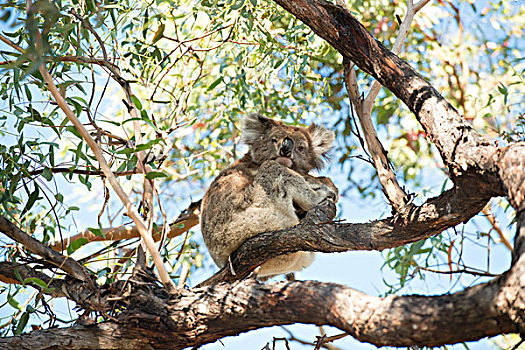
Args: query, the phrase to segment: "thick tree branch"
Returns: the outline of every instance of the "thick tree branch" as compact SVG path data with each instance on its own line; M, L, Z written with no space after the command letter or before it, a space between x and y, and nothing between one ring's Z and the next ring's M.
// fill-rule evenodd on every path
M147 345L157 349L180 349L212 342L223 337L267 326L300 323L335 326L360 340L377 345L404 346L420 345L435 346L479 339L503 333L516 332L516 326L503 310L493 306L493 301L499 297L497 283L493 282L476 286L454 294L431 297L414 295L408 296L373 297L341 285L311 281L301 281L260 284L252 279L231 284L225 283L189 291L183 290L168 299L166 294L153 295L142 290L133 293L132 307L119 315L120 324L108 322L88 327L75 326L70 328L32 332L23 336L0 339L0 344L6 349L34 349L35 340L40 338L41 350L68 345L69 349L93 348L122 349L128 349L132 338L138 347Z
M437 147L454 180L458 177L473 172L477 175L483 173L485 182L490 183L496 196L505 194L497 173L497 168L490 169L486 163L497 150L489 141L472 130L472 128L464 119L418 72L372 37L362 25L344 8L323 0L274 0L282 7L301 20L342 54L347 57L364 71L371 75L403 101L416 116L431 140Z

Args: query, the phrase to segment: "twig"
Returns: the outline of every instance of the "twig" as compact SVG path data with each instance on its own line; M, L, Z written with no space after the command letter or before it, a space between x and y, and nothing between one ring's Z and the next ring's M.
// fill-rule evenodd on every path
M417 266L416 269L422 270L434 273L443 274L451 274L464 273L476 276L485 277L494 277L501 276L498 274L493 274L488 272L476 271L471 270L466 268L455 270L451 270L447 271L437 270L419 266Z
M7 38L2 35L0 35L0 41L1 41L10 46L16 50L21 53L25 53L25 50L23 49L19 46Z
M512 246L505 236L503 232L497 223L488 206L482 210L483 213L494 229L497 232L501 242L512 252L513 251L513 247Z
M46 169L53 173L69 173L87 175L96 175L104 177L105 176L103 172L99 170L91 170L75 169L64 167L58 167L54 168L47 168L30 171L28 173L33 176L42 174ZM131 175L139 173L138 169L134 169L130 170L124 171L114 173L115 176L124 176Z

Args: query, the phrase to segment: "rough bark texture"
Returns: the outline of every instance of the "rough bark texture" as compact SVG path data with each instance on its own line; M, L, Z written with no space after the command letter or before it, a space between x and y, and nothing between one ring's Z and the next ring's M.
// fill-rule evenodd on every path
M89 310L109 310L116 305L122 310L117 321L110 321L95 325L46 330L0 340L0 347L8 349L33 349L68 348L73 349L182 348L211 342L226 336L266 326L301 323L335 326L349 333L357 339L379 345L402 346L421 345L432 346L474 340L493 335L512 332L525 333L525 143L518 143L499 148L475 132L450 104L422 77L411 67L377 42L347 10L322 0L275 0L283 7L302 21L362 69L376 78L404 102L414 113L439 151L451 174L455 187L419 207L409 206L393 217L384 220L360 224L342 224L330 222L335 210L325 203L307 216L305 223L288 230L263 234L247 241L231 258L235 277L223 270L205 287L179 291L171 296L153 284L129 284L97 293L74 293L75 288L82 290L86 284L73 279L66 282L68 286L58 285L60 292ZM431 236L470 218L480 211L490 197L506 195L516 210L517 228L511 270L489 282L450 295L434 296L396 296L381 298L366 295L341 285L309 281L260 284L252 279L231 282L249 274L255 266L277 254L302 250L333 252L359 249L378 250L412 242ZM8 278L14 278L13 265L0 264L0 274ZM39 272L28 267L19 267L25 277L34 274L45 279ZM122 290L127 291L117 299L108 296Z
M67 329L39 331L17 337L0 339L0 347L7 349L48 349L67 345L69 349L134 349L178 349L207 343L223 337L267 326L303 323L335 326L347 332L359 340L378 345L407 346L416 344L433 346L477 339L498 334L517 331L516 326L508 315L494 306L492 302L498 295L498 285L494 283L480 285L455 294L434 297L410 296L381 298L370 296L342 285L312 281L300 281L262 284L252 279L239 282L223 283L205 288L183 291L176 295L156 294L142 290L134 291L128 310L119 315L120 324L109 322L91 326L75 326Z

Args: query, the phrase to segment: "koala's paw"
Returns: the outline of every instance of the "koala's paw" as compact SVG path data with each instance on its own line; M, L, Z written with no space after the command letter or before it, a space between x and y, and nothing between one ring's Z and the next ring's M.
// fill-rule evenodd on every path
M317 177L316 179L322 183L323 184L327 186L333 191L335 195L335 199L337 199L338 195L338 189L334 184L330 178L326 177Z
M317 184L319 185L315 185L311 188L316 192L318 199L319 204L322 200L327 199L331 200L335 202L337 199L337 193L331 188L327 186L322 184Z

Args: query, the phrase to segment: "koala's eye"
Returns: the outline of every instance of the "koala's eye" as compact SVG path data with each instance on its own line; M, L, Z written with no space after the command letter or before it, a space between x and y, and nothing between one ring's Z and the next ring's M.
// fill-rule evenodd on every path
M298 152L303 153L305 152L305 147L303 146L298 146L297 149Z
M275 144L279 143L277 142L279 141L275 138L271 138L271 142Z

